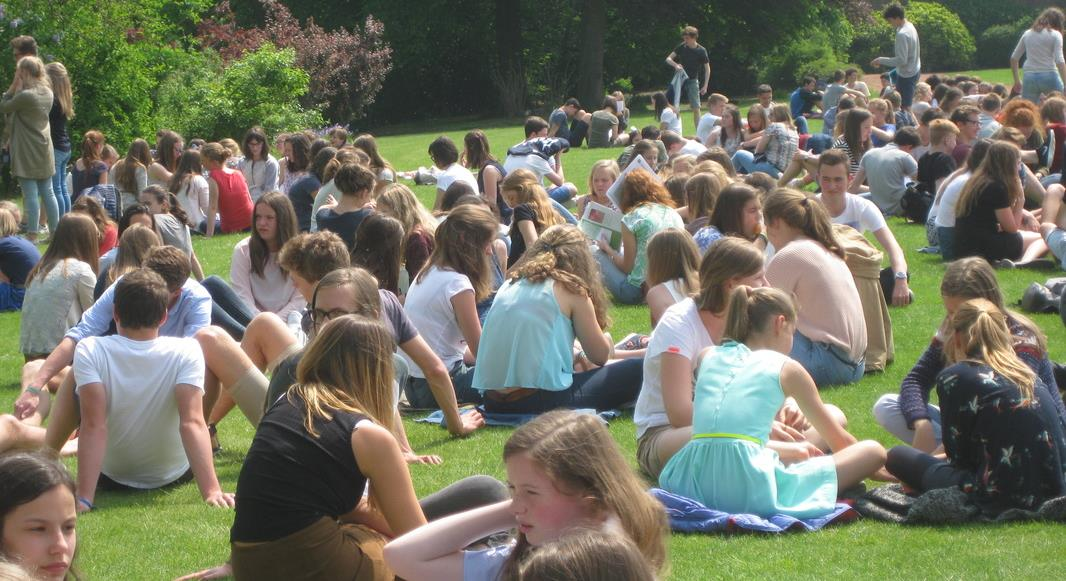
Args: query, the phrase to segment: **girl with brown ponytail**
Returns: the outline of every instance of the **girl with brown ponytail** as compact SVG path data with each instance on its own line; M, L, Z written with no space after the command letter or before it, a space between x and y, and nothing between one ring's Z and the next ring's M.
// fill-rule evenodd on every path
M867 332L861 301L853 279L844 259L845 253L833 233L831 221L823 205L796 190L779 188L768 196L764 209L767 237L777 252L767 266L767 279L771 285L793 295L799 307L794 346L790 356L804 366L819 386L854 383L862 377L865 369L864 357L867 345Z
M529 248L522 259L509 271L507 281L498 292L486 319L472 385L484 393L486 410L503 413L538 413L559 407L613 409L636 398L642 382L642 359L626 359L607 365L612 353L611 338L604 332L609 324L607 313L608 302L587 240L576 227L558 225L547 229ZM575 363L597 365L594 370L575 372ZM575 355L572 348L576 337L583 349Z
M949 322L951 337L946 341L945 352L950 366L938 376L937 390L941 407L944 460L906 446L893 448L888 457L887 469L913 489L922 490L957 486L972 495L985 512L993 515L1011 508L1036 509L1046 500L1066 494L1066 441L1062 423L1056 412L1053 397L1034 373L1016 354L1007 315L988 299L971 299L959 306Z

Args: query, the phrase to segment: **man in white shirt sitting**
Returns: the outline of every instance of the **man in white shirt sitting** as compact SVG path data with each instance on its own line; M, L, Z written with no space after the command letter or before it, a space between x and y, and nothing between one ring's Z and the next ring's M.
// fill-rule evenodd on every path
M671 131L663 131L661 140L665 146L668 154L671 158L677 155L690 155L697 156L706 151L706 147L698 141L685 139L676 133Z
M722 117L725 105L729 103L729 99L725 95L718 93L713 93L707 99L708 112L702 115L699 120L696 131L697 140L703 145L708 146L713 132L718 125Z
M863 233L872 232L889 257L891 267L894 277L894 286L890 297L886 296L893 306L904 306L910 304L913 297L908 285L908 268L905 255L876 205L862 197L847 193L849 160L845 152L835 149L829 149L819 156L817 177L822 191L817 197L825 207L829 214L833 223L848 225Z
M459 159L459 152L454 142L446 136L440 136L429 145L429 154L434 164L441 172L436 177L437 188L433 210L439 209L441 200L450 185L457 181L467 183L475 192L479 191L477 180L469 170L458 163Z
M160 337L160 327L166 319L169 293L163 277L149 269L139 269L120 278L115 287L115 317L118 335L87 338L77 344L73 368L76 388L60 388L45 442L58 451L74 429L80 426L78 457L77 510L82 513L94 508L97 487L112 490L147 490L183 483L195 478L204 501L213 506L234 507L234 495L223 492L216 478L202 405L205 363L198 343L192 338Z

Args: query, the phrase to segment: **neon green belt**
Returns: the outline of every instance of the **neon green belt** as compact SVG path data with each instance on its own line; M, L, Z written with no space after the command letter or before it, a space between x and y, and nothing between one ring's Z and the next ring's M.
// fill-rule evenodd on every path
M720 438L718 439L736 439L749 441L763 447L763 442L759 439L748 435L727 433L704 433L702 434L694 434L692 439Z

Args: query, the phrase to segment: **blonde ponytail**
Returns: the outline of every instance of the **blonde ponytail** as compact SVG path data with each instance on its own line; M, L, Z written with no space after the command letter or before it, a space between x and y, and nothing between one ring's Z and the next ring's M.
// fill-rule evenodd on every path
M972 299L962 304L951 319L951 328L956 337L962 337L961 341L954 338L948 342L946 352L949 363L954 363L967 359L986 364L997 373L1016 385L1024 398L1029 399L1033 397L1036 377L1032 370L1018 358L1013 346L1013 338L1008 327L1006 315L995 304L985 299Z
M727 309L726 321L723 337L742 343L747 342L752 335L766 330L771 320L778 316L783 316L790 322L796 321L796 311L792 298L781 290L772 288L753 288L741 285L732 291Z

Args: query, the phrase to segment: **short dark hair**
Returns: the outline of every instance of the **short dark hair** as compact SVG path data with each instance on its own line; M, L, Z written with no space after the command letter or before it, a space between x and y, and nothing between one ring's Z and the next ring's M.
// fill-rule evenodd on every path
M757 94L772 93L772 89L771 85L763 83L758 86L756 90Z
M635 144L632 153L633 157L638 156L642 156L646 153L654 152L658 155L658 149L651 139L645 139Z
M549 128L549 124L542 118L537 116L529 116L524 123L524 129L526 138L529 138L533 134L538 133Z
M448 212L455 207L457 201L464 196L475 195L478 193L467 183L456 179L446 190L440 201L440 209L445 212Z
M846 153L839 149L828 149L821 153L818 160L818 170L820 171L823 166L834 166L843 165L847 171L850 167L850 162Z
M838 112L853 109L857 106L853 98L849 97L841 97L838 101L837 108Z
M908 146L917 147L921 144L920 137L915 127L905 127L897 129L892 140L897 146L902 147Z
M957 125L968 120L968 117L972 115L979 115L980 111L977 107L967 104L956 107L952 112L949 119Z
M884 8L882 15L884 19L905 19L905 9L897 2L893 2Z
M337 171L334 177L334 183L343 195L354 195L364 191L372 191L375 185L375 175L371 170L359 164L353 163L348 163L341 166Z
M999 110L1002 104L1002 100L999 95L994 92L992 92L985 95L980 102L981 109L986 112L993 113Z
M858 68L852 67L848 67L850 68L845 69L845 75L848 76L854 74L858 74L859 72Z
M844 80L846 76L845 70L840 70L838 69L832 73L831 78L833 82L838 82Z
M12 50L23 56L36 56L38 53L38 48L36 40L32 36L24 35L11 38L10 45Z
M668 149L673 145L682 143L683 139L680 135L672 131L668 130L663 132L662 131L661 140Z
M929 125L933 121L937 119L946 119L947 115L939 108L930 108L921 115L920 124L925 125Z
M431 158L439 165L449 166L457 162L459 158L459 154L455 144L448 136L438 136L430 145L428 151Z
M647 140L657 140L661 137L661 132L660 128L654 125L649 125L641 128L641 138Z
M116 284L114 294L114 312L122 327L128 329L147 329L160 327L166 314L169 298L168 285L160 274L148 268L140 268L127 273Z
M609 96L605 96L601 108L605 109L610 108L614 109L617 100L613 97L608 95Z
M804 76L802 79L802 85L807 85L812 83L816 83L816 79L812 76Z
M191 272L191 264L189 256L179 249L172 246L159 246L151 249L145 258L144 267L158 273L165 281L167 289L171 292L175 292L181 289L188 280Z
M578 99L572 97L565 100L564 106L572 106L579 109L582 107Z

